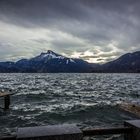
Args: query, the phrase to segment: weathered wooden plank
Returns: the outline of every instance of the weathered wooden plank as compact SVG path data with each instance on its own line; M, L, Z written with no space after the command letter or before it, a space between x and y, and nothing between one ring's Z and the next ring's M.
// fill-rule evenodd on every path
M44 126L36 127L32 127L18 128L18 130L16 134L12 136L8 136L0 137L0 140L13 140L17 139L22 140L46 140L44 139L51 140L72 140L80 140L84 137L89 136L101 135L120 134L124 134L124 138L127 140L140 140L140 120L130 120L132 121L127 121L124 123L124 127L102 128L98 128L91 129L81 130L75 125L70 124L60 125Z
M12 135L8 136L2 136L1 135L0 140L16 140L16 135Z
M30 127L18 128L17 135L17 140L46 140L46 139L49 140L81 140L82 138L82 132L76 125L70 124L66 124L62 125L58 125L46 126L34 127Z
M6 93L0 92L0 98L3 97L10 95L13 95L13 93Z
M116 134L120 134L131 133L132 129L128 127L119 127L117 128L97 128L99 129L95 128L96 129L83 130L83 134L84 136L88 136L103 135Z
M0 138L0 140L4 140L9 139L9 140L20 139L24 140L29 139L50 139L54 138L56 139L60 139L60 137L66 139L68 139L72 136L72 140L74 140L74 135L76 139L76 140L86 136L104 135L117 134L128 134L128 135L132 133L132 128L130 127L126 127L108 128L102 128L96 129L82 130L80 131L77 127L70 125L61 125L57 126L56 125L52 126L34 127L30 127L20 128L18 129L17 138L16 135L12 136L4 136ZM64 137L65 135L65 138ZM71 140L71 137L70 139Z
M8 95L4 97L4 108L5 110L9 109L10 103L10 95Z
M4 99L4 108L2 109L7 110L8 110L10 105L10 95L14 94L12 93L8 93L0 92L0 97L3 97Z
M125 121L124 124L126 127L130 127L132 130L132 132L124 135L124 140L140 140L140 120L131 120L129 121Z

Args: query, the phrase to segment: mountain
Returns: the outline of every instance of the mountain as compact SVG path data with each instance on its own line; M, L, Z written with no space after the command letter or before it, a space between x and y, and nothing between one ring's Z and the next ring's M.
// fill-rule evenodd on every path
M85 73L89 72L93 73L97 72L98 73L105 73L109 72L114 73L122 73L122 72L126 73L130 72L135 73L139 73L140 71L140 51L139 51L132 53L128 53L122 56L115 60L101 65L92 63L89 63L81 59L79 59L69 58L56 53L50 50L49 49L46 53L42 53L39 55L33 58L29 59L22 59L16 62L0 62L0 72L7 73L13 72L36 73L56 73L60 72L65 73Z
M83 60L79 59L74 59L66 57L65 57L54 52L50 50L49 50L45 53L41 53L40 55L30 59L22 59L14 63L15 62L1 62L0 65L0 72L36 72L45 72L51 73L64 72L80 72L78 73L85 72L90 72L92 68L92 66L87 62Z
M17 72L18 72L18 70L15 66L15 63L13 62L0 62L0 72L3 73Z
M140 51L139 51L132 53L128 53L124 55L113 61L107 63L101 66L101 71L106 72L113 72L117 73L117 72L121 73L123 72L128 73L128 72L132 73L130 72L135 73L139 73L140 71Z

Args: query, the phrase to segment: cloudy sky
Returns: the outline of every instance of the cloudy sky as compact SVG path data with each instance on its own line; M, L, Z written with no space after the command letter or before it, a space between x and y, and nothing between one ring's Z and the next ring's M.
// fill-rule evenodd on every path
M96 62L101 63L112 60L128 52L132 52L140 50L140 0L0 0L0 61L5 61L10 60L15 61L21 58L30 58L48 50L52 50L56 52L70 57L81 58L90 62Z

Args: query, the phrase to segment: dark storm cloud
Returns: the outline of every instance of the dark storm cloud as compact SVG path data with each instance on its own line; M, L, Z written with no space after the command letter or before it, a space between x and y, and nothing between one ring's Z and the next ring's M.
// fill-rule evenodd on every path
M97 22L101 24L99 21L98 15L108 16L109 17L104 17L104 19L100 19L100 21L104 20L105 18L109 19L112 14L113 13L120 16L121 15L126 14L126 16L133 14L139 17L140 10L139 9L140 2L137 0L119 0L115 1L111 0L1 0L0 3L0 8L1 20L4 20L22 25L28 26L30 22L32 27L34 25L39 26L46 25L46 22L51 22L50 24L54 21L61 20L61 19L70 21L70 20L74 19L78 21L79 21L83 20L84 22L89 22L94 20L95 24ZM115 25L111 24L109 26L115 27ZM106 13L102 12L106 10ZM91 18L92 16L96 19ZM86 21L85 20L86 18L88 20ZM122 20L124 19L119 19ZM52 23L55 24L57 23Z
M31 49L35 49L34 55L41 47L42 51L45 47L50 49L57 50L61 53L66 53L71 56L73 51L82 52L88 50L95 53L92 54L98 54L95 56L81 56L86 59L89 58L101 57L97 60L109 59L108 60L112 57L118 56L126 52L138 50L140 45L140 34L139 36L140 28L140 1L138 0L74 0L0 0L0 20L1 28L5 28L10 27L5 32L0 29L0 41L5 42L8 37L14 45L14 40L13 35L9 36L9 32L10 34L14 33L15 41L18 36L22 41L22 37L25 37L25 41L28 42L27 45L36 46ZM24 45L20 44L24 49L25 43ZM8 39L7 42L11 42ZM47 30L47 33L44 32Z
M79 17L81 14L81 18L84 13L83 9L82 11L78 2L78 1L76 2L73 0L70 1L66 0L1 0L0 3L0 7L1 19L4 20L11 22L15 23L13 24L18 24L24 26L38 26L43 25L45 26L47 21L47 24L50 24L55 20L71 18L79 18ZM5 19L5 15L7 16Z

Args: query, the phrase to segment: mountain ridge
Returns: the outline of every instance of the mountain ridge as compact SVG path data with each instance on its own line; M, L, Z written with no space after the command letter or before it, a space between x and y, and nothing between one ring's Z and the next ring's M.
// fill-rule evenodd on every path
M46 72L50 73L65 72L82 72L80 73L86 72L90 72L91 68L92 69L91 65L87 62L81 59L79 59L69 58L58 54L50 50L49 49L46 53L42 53L39 55L30 59L22 59L16 62L0 62L0 72L23 72L28 73L26 72L33 73L48 73Z
M11 61L4 62L0 62L0 72L3 73L49 73L60 73L58 72L65 73L111 73L121 73L126 72L126 73L130 72L135 73L139 73L140 71L140 51L139 51L132 53L128 53L121 56L117 59L106 63L104 64L97 64L88 63L88 62L81 59L72 58L66 57L62 55L56 53L50 50L46 51L48 52L43 52L39 55L35 57L28 59L21 59L15 62L9 62Z
M102 69L106 72L119 72L121 73L126 72L139 73L140 71L140 51L136 51L138 52L128 53L121 56L117 59L106 63L102 65Z

